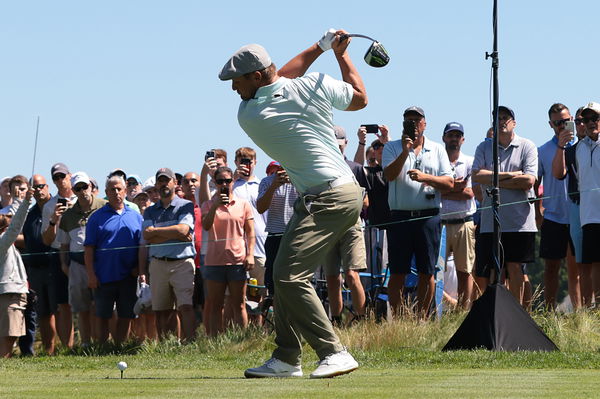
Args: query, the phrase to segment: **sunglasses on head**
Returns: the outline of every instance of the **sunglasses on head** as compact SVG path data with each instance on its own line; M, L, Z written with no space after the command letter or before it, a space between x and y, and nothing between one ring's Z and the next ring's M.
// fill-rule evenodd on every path
M89 185L84 183L85 184L78 185L73 188L74 193L75 192L79 192L83 190L87 190L89 187Z
M219 179L215 179L216 184L220 184L218 185L225 184L229 184L233 181L232 180L231 178L224 179L222 178L217 178Z
M36 184L32 186L34 190L35 189L40 190L46 187L46 184Z
M570 121L570 118L566 118L566 119L557 120L555 121L551 121L554 127L559 127L563 125L567 122Z
M582 117L581 119L584 124L586 124L589 122L593 122L595 123L599 121L600 117L600 115L593 115L595 116L587 117Z
M584 123L582 118L575 118L574 121L576 124L580 124Z
M64 179L66 176L66 174L62 173L57 173L53 175L52 178L54 181Z

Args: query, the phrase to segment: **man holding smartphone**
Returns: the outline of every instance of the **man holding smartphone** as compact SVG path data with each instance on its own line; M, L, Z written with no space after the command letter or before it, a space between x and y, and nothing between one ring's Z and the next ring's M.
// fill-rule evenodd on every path
M390 275L388 293L390 305L396 314L401 309L405 279L411 268L411 261L414 255L419 278L417 289L417 309L421 317L426 318L432 302L435 288L434 274L439 253L441 236L441 224L440 217L441 197L440 193L452 190L454 183L453 174L447 153L442 145L425 138L426 121L424 111L419 107L413 106L404 110L404 131L401 139L387 143L383 150L382 159L385 177L389 182L390 224L388 228L388 251Z
M541 232L540 249L539 256L544 259L545 264L544 277L544 296L545 304L548 309L554 309L557 304L557 295L559 283L559 272L563 259L567 259L568 292L574 309L581 307L581 295L578 269L575 261L573 243L570 237L567 186L566 180L559 180L552 175L552 163L557 151L563 152L574 143L574 128L573 119L567 107L560 103L555 103L548 109L549 124L554 133L551 139L538 148L538 180L535 187L535 194L539 197L538 187L543 184L544 198L535 202L536 218L537 225ZM568 132L570 141L563 144L559 143L559 137Z
M333 328L310 281L321 259L356 221L362 206L362 191L339 151L333 131L332 108L350 111L362 109L368 104L364 85L346 50L351 40L345 31L331 29L316 43L292 59L278 71L267 52L262 46L254 44L243 46L227 62L219 75L220 80L232 80L232 87L242 98L238 113L238 121L249 137L272 158L280 162L301 195L295 203L294 214L284 234L274 266L276 348L271 357L263 366L246 370L245 377L298 377L303 375L300 363L302 349L301 336L315 349L320 360L319 365L311 374L311 378L324 378L349 373L357 368L358 364L342 345ZM332 49L341 71L343 81L336 80L325 74L313 73L303 76L312 63L325 51Z

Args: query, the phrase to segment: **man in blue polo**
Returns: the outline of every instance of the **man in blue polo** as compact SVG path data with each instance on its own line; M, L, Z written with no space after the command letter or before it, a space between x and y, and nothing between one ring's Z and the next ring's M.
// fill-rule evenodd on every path
M419 277L417 288L417 309L421 317L426 317L432 302L435 286L434 274L440 247L441 233L441 222L440 217L441 197L440 192L450 191L454 185L453 172L444 146L425 137L426 122L424 111L419 107L413 106L404 110L404 120L414 122L415 132L404 131L401 139L389 142L384 148L382 156L384 175L389 182L388 200L391 212L391 224L388 229L388 253L390 276L388 291L390 305L395 312L400 310L406 275L410 272L412 256L416 258L416 266Z
M232 80L232 87L242 98L238 113L238 121L250 138L271 157L280 162L287 172L292 183L302 195L296 200L294 214L283 236L273 270L276 293L275 306L276 348L271 358L262 366L245 370L245 377L297 377L303 375L300 364L302 349L301 336L316 350L321 362L310 378L323 378L349 373L359 365L340 343L310 281L320 261L348 229L355 224L362 206L362 191L339 151L333 131L332 108L351 111L363 108L367 105L366 89L346 50L350 40L343 31L329 30L320 41L298 55L278 71L263 46L253 44L242 47L227 62L219 75L220 80ZM310 65L325 51L332 48L341 71L343 82L315 72L302 77Z
M160 338L164 339L168 333L169 321L174 305L176 305L181 319L182 338L184 342L191 342L195 337L195 316L193 308L194 275L195 269L194 258L196 254L193 241L194 227L194 204L175 195L176 177L172 170L168 168L160 168L156 174L156 186L160 195L160 201L147 208L144 214L143 233L143 243L149 244L148 253L150 257L149 272L151 279L150 284L152 296L152 307L156 314L157 320L157 328ZM142 281L146 280L146 259L140 259L140 272Z
M98 339L100 343L104 342L108 339L109 331L108 324L113 315L115 304L118 315L116 333L113 339L117 344L124 342L128 337L132 321L135 317L133 310L137 298L136 293L137 284L136 280L138 261L138 246L141 236L142 219L138 212L125 205L126 189L126 182L119 176L112 176L106 181L105 190L109 202L90 216L86 226L84 246L85 265L87 270L89 287L96 290L95 295L96 314L98 319Z

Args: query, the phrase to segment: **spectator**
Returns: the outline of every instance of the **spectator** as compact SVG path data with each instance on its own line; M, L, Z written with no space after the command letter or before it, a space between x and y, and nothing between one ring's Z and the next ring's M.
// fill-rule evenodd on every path
M421 317L427 317L432 301L435 287L434 274L440 247L441 227L439 212L441 204L441 193L453 189L453 181L451 167L443 146L430 140L425 137L426 122L424 112L420 107L413 106L406 109L404 113L404 120L414 122L415 132L403 131L402 139L387 143L382 154L384 171L384 175L389 182L389 203L391 211L391 223L387 231L390 277L388 288L389 301L393 310L398 311L401 304L406 275L410 272L412 257L416 258L416 266L419 276L417 288L417 309Z
M259 188L259 192L256 204L258 213L265 213L268 209L267 221L265 229L267 233L267 237L265 241L265 252L266 256L265 267L265 284L267 288L267 295L272 298L275 293L275 289L273 279L273 265L278 252L282 237L287 225L292 217L294 209L294 203L299 196L295 188L291 183L287 174L278 162L274 161L269 164L267 171L267 177L261 181Z
M67 275L62 270L58 251L60 248L60 243L57 239L58 227L61 218L66 209L74 204L77 198L72 191L71 182L71 175L67 166L62 163L57 163L52 166L51 171L52 180L58 190L57 195L52 197L44 206L42 213L42 234L43 244L53 247L54 253L49 254L52 264L52 272L55 276L56 290L56 299L58 306L58 311L56 315L56 327L57 333L63 345L68 348L72 348L74 334L71 307L69 306L68 289L69 284Z
M0 210L0 214L7 214L14 215L25 195L29 187L28 186L27 178L22 175L17 175L9 179L9 189L11 197L11 203L7 206L1 209ZM20 245L16 243L17 247Z
M54 354L56 333L55 316L57 309L55 276L51 266L50 257L45 254L53 249L42 242L42 209L51 197L45 178L40 175L34 175L31 180L33 191L33 196L37 202L30 209L23 228L24 243L23 260L25 265L30 287L37 295L37 300L35 304L35 310L43 348L50 355Z
M2 179L0 183L0 209L2 209L10 205L12 201L12 199L10 191L9 184L11 177L6 176Z
M535 235L537 230L535 222L535 212L532 204L528 200L537 176L538 162L537 149L531 141L517 135L514 130L516 125L514 112L508 107L500 106L498 110L499 177L500 197L501 205L498 212L501 233L500 238L502 244L504 264L510 281L509 289L519 303L525 305L523 300L524 280L523 264L534 261ZM484 197L483 208L481 216L481 233L478 239L483 250L478 255L476 275L486 281L490 276L490 269L494 267L495 261L492 254L492 241L493 223L490 197ZM492 140L485 140L477 146L473 167L473 181L489 187L492 183L493 167Z
M265 49L258 45L249 45L241 48L226 64L219 75L221 80L232 80L232 87L242 99L238 114L239 123L249 136L285 168L296 188L305 195L297 201L294 215L283 237L274 267L274 278L277 294L275 298L275 323L277 347L272 356L263 366L245 370L245 377L288 377L301 376L300 356L302 351L300 340L301 335L316 351L320 360L319 366L311 374L311 378L324 378L351 372L359 365L341 344L310 282L322 253L329 251L343 233L355 223L361 209L360 190L337 148L332 128L332 109L357 110L365 107L367 103L366 92L360 76L354 67L346 50L351 39L341 40L346 31L330 31L322 39L321 48L317 43L296 56L278 72ZM326 75L316 73L301 77L324 50L332 47L340 66L344 82L334 80Z
M0 357L7 358L12 355L13 346L17 338L25 334L25 321L24 312L27 301L27 294L28 290L26 270L20 255L14 245L16 239L23 227L34 190L28 190L16 213L12 218L6 215L0 215Z
M558 135L558 145L552 163L552 173L555 178L563 180L568 176L567 182L569 218L569 225L571 241L573 245L578 271L582 306L591 307L593 294L592 285L591 263L582 263L582 231L580 217L580 195L578 185L576 151L578 145L586 136L586 130L585 125L582 120L581 113L584 107L580 107L577 111L575 117L575 123L576 133L578 141L574 145L566 147L572 139L572 132L565 129ZM564 151L561 147L565 147Z
M94 178L90 177L90 181L92 189L92 194L94 197L98 197L99 191L99 187L97 182Z
M85 347L90 345L92 336L92 327L94 323L91 312L92 308L93 296L89 286L84 256L84 243L86 235L86 225L91 215L106 204L105 200L93 196L90 179L85 172L77 172L71 176L71 187L77 198L76 203L63 214L59 225L59 230L57 239L61 244L60 258L63 272L69 277L69 302L72 311L78 314L78 326L81 345Z
M159 202L146 209L144 216L143 233L143 243L149 243L148 253L151 258L148 271L146 269L146 259L140 257L140 266L141 282L145 282L148 272L151 277L152 307L156 314L157 320L157 328L160 339L166 338L171 312L175 303L181 318L183 342L192 342L195 337L195 319L193 307L194 273L195 267L194 263L195 251L193 243L194 229L194 210L192 202L177 197L174 192L176 181L175 174L169 168L160 168L156 174L156 186L161 197Z
M136 292L136 281L138 261L138 251L137 246L141 238L142 216L125 205L126 183L120 176L114 176L107 179L105 192L109 202L90 215L85 231L85 264L87 271L89 287L95 290L96 314L98 322L99 342L103 343L107 341L109 333L109 321L113 316L113 308L118 314L116 332L112 339L119 345L128 339L131 323L135 316L133 308L137 299Z
M144 191L148 194L150 202L154 204L160 201L160 194L159 194L157 189L155 186L155 178L156 177L152 176L151 177L147 179L144 183L143 187L143 191Z
M543 145L538 148L538 180L534 189L537 195L540 184L544 186L544 198L535 202L537 228L541 228L540 257L544 259L545 266L544 277L544 298L547 309L555 309L556 305L559 282L559 272L563 259L567 258L568 290L573 309L581 308L581 295L578 270L573 255L573 246L570 238L567 187L566 181L557 179L552 176L552 162L557 151L563 151L572 144L570 140L559 148L559 135L566 130L566 123L573 119L567 107L559 103L555 103L548 109L549 124L554 134L552 138ZM574 132L570 132L572 140Z
M600 104L591 101L584 108L581 113L582 120L586 128L586 136L577 147L576 153L580 198L580 216L583 234L582 241L582 262L591 264L592 274L592 285L597 304L600 297L600 247L597 242L600 232L600 215L598 211L600 196L600 153L597 149L599 145L600 121Z
M456 273L458 301L458 306L464 309L469 309L472 295L473 281L472 273L475 260L475 225L472 218L476 208L471 182L473 158L461 152L461 148L464 141L464 129L461 123L451 122L444 127L443 139L454 176L454 188L450 191L442 194L442 222L446 227L446 260L452 252Z
M150 197L146 191L141 191L137 193L133 199L133 202L137 205L140 210L141 215L142 214L144 213L146 208L147 208L153 204L150 199Z
M247 147L242 147L236 150L235 157L235 163L237 168L234 174L235 180L233 186L233 192L235 196L250 203L253 213L253 224L255 237L254 254L254 267L249 270L249 276L257 280L257 285L264 286L265 282L265 261L266 259L264 246L267 235L265 229L268 212L263 213L259 213L256 205L259 192L260 179L255 176L254 172L256 165L256 153L254 149ZM258 295L252 296L249 295L249 299L260 303L262 298L265 294L265 290L259 290Z
M123 180L127 182L128 180L126 173L121 169L117 168L110 172L106 179L108 179L114 176L120 176ZM130 207L137 212L140 213L139 209L136 204L130 201L126 198L125 199L125 205ZM106 196L105 199L109 199Z
M128 201L133 202L134 199L137 194L142 191L142 182L138 175L131 175L129 176L128 176L126 181L127 185L127 195L126 197Z
M342 322L343 301L342 294L342 282L340 274L340 266L343 270L345 275L345 281L351 293L352 303L356 321L365 318L365 293L360 278L359 272L366 269L366 252L361 220L359 216L355 225L349 228L336 244L333 249L328 252L323 265L326 277L329 303L329 311L334 325L341 326ZM366 191L369 187L364 168L361 164L347 160L344 154L348 142L344 129L340 126L334 126L334 131L339 149L359 184ZM363 192L363 210L369 206L368 198Z
M208 310L209 328L207 332L210 336L214 336L223 331L222 319L225 291L228 287L230 295L229 301L233 311L233 320L235 324L243 328L247 327L248 319L245 305L246 285L246 275L254 266L254 246L255 238L252 208L249 202L238 197L233 190L233 174L230 168L220 167L214 173L215 182L220 189L211 199L202 205L202 224L204 229L208 231L209 238L207 253L203 267L203 277L207 284L207 295L210 300L210 305Z

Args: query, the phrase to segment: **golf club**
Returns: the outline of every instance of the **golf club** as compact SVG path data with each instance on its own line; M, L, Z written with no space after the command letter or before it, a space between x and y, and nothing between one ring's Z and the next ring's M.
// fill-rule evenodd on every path
M390 58L386 50L381 43L370 37L365 35L359 34L345 34L340 37L340 40L345 40L349 37L358 37L367 39L373 42L367 51L364 57L365 62L369 65L377 68L385 66L389 63Z

